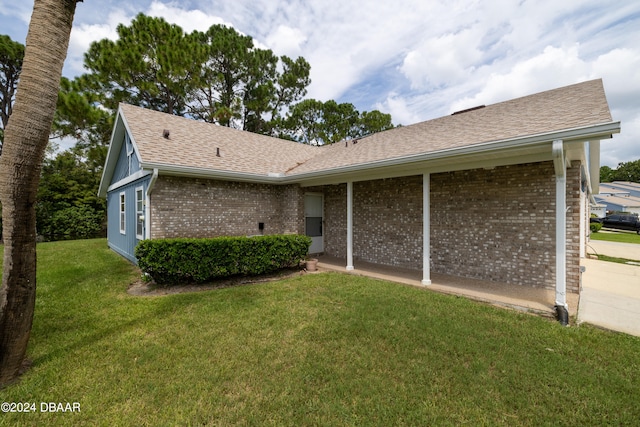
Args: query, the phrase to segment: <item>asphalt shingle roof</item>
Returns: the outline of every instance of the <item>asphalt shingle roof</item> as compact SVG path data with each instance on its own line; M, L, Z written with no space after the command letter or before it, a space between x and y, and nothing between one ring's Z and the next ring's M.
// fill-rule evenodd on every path
M308 160L318 153L320 148L203 122L125 104L121 104L120 107L138 149L142 162L156 164L265 175L272 173L282 173ZM162 136L165 129L169 131L169 139Z
M597 79L490 105L470 111L397 128L360 139L357 144L337 143L329 146L315 147L223 127L122 104L121 109L138 148L143 163L163 164L204 169L265 175L272 173L294 175L462 147L608 123L612 121L602 82ZM169 140L163 137L164 128L170 131ZM220 149L221 157L216 156L216 148Z

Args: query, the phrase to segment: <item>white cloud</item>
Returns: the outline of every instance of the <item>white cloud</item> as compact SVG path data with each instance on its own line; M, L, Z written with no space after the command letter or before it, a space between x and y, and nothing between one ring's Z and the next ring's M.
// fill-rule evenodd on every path
M175 5L180 3L172 3L166 4L160 1L153 1L148 10L144 13L149 16L160 17L164 18L168 22L176 24L182 28L185 32L189 33L195 30L201 31L205 31L215 24L232 25L226 21L222 17L208 14L200 10L187 10Z
M407 103L407 99L400 97L395 93L391 93L384 101L376 104L374 108L387 114L391 114L394 124L398 125L401 124L406 125L416 123L420 120L412 109Z
M77 75L83 72L83 58L92 43L99 40L106 39L116 40L118 36L116 30L117 25L121 23L127 23L131 21L132 17L126 16L122 11L118 10L108 14L105 23L97 24L90 24L80 23L73 26L72 29L69 44L69 48L65 65L65 75Z
M635 48L616 48L599 56L592 64L591 72L593 77L602 77L611 112L614 120L621 121L621 133L614 136L612 140L601 141L601 164L616 167L619 163L640 159L640 112L638 100L640 99L640 50Z
M267 36L265 43L277 56L286 55L294 59L302 55L302 47L308 39L301 29L290 27L286 25L279 25L274 31Z
M477 48L480 34L474 29L465 29L457 33L451 33L428 40L416 49L407 54L401 68L402 73L410 80L412 89L421 90L435 88L452 85L469 78L482 57L482 53Z
M511 69L504 73L492 73L485 82L478 82L482 88L472 96L453 102L450 108L450 112L473 107L477 105L484 105L506 100L574 83L588 79L589 74L589 67L579 56L579 46L575 45L568 48L559 48L547 46L542 53L514 65Z
M617 108L638 108L640 97L640 49L624 48L616 48L600 56L593 62L591 74L595 77L601 77L604 79L605 87L610 103L614 104Z

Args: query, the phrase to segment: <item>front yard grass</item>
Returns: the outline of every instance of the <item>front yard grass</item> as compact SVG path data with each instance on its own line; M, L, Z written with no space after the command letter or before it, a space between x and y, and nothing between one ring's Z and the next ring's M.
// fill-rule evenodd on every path
M162 426L167 425L497 425L635 425L640 417L640 338L584 326L566 328L551 320L473 302L466 299L362 277L326 273L306 275L276 282L157 297L136 297L126 294L127 286L138 277L135 269L107 248L105 239L84 241L45 243L38 245L38 288L37 305L29 352L33 365L18 383L0 391L1 402L35 402L39 411L41 402L80 402L80 413L0 413L0 425Z
M631 243L640 244L640 235L632 231L605 230L604 229L598 232L590 234L590 239L595 240L608 241L612 242L627 243Z

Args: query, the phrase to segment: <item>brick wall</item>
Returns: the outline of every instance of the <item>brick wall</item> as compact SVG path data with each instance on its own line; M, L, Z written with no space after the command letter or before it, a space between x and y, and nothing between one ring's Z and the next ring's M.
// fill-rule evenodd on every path
M552 161L541 163L431 174L431 267L433 272L536 287L555 289L555 175ZM418 269L422 269L422 176L407 177L354 183L354 258L377 263ZM567 202L570 208L567 213L567 292L579 292L579 278L580 167L576 162L567 172ZM346 258L346 184L334 186L316 187L311 190L325 193L325 253Z
M324 241L325 253L346 259L346 247L347 221L346 210L347 206L346 199L346 184L341 184L322 187L316 187L308 190L322 192L324 195Z
M567 233L566 237L567 251L566 250L567 276L566 280L567 288L567 292L575 293L579 293L580 269L580 231L581 209L581 177L580 162L573 161L571 167L566 170L567 186L566 199L568 208L567 213Z
M422 244L423 240L422 211L422 176L417 176L359 182L353 183L354 199L354 229L353 238L355 259L361 259L380 264L417 269L422 269Z
M499 167L489 170L480 169L431 175L431 197L432 209L431 248L432 270L436 272L551 289L555 289L555 178L553 164L549 162ZM567 203L570 208L567 214L567 292L579 292L579 249L580 175L579 168L576 163L567 173Z
M302 209L303 203L301 190L297 185L279 186L175 177L159 176L151 195L151 238L189 237L210 237L260 234L258 223L264 223L264 234L303 233Z
M431 267L433 272L551 289L555 289L555 176L552 162L431 174ZM152 238L173 237L204 237L259 234L258 223L265 222L264 234L291 233L304 233L304 192L321 192L324 196L324 215L325 253L346 259L346 184L301 189L298 185L278 186L160 176L151 195ZM354 258L381 264L422 269L422 176L354 182ZM580 218L580 167L576 161L567 171L567 275L567 292L579 292Z
M498 167L490 170L478 169L431 175L431 221L431 256L433 272L516 284L545 287L554 284L555 227L554 220L555 182L552 163L530 165Z

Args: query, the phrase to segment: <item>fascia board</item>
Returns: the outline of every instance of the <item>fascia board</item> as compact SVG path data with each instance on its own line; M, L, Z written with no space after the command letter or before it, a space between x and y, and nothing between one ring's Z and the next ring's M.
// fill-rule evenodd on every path
M122 145L123 138L117 136L123 136L127 129L122 111L119 106L116 116L115 123L112 132L108 150L98 191L98 197L106 197L109 181L112 179L117 160L118 155ZM113 143L117 141L121 141L118 143Z
M208 169L149 162L142 162L141 167L145 169L157 169L161 175L180 176L196 178L216 179L234 181L257 183L268 183L275 184L284 183L285 176L279 175L266 175L246 173L226 171L222 170Z
M304 179L298 179L296 182L305 187L343 183L347 181L362 181L393 178L405 176L420 175L426 173L438 173L483 168L488 169L503 166L525 163L533 163L551 161L551 150L546 150L524 155L518 154L505 156L483 157L469 156L420 162L392 167L370 169L357 172L339 174L328 176Z
M574 140L588 140L592 138L602 139L620 131L620 122L613 122L605 124L578 128L523 137L477 144L458 148L448 149L431 152L388 159L361 164L345 166L336 168L286 176L294 180L302 180L340 174L363 171L368 169L400 165L411 163L424 162L451 157L462 157L474 154L487 153L496 151L550 144L555 140L569 141Z

